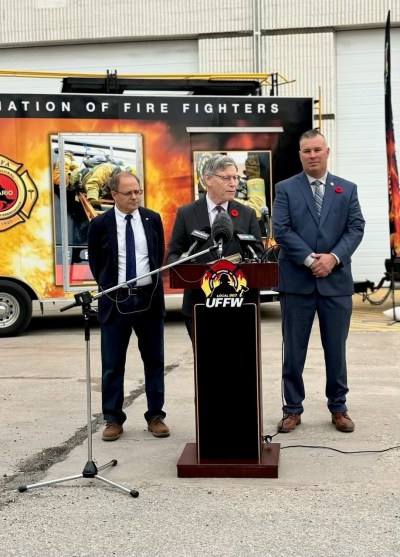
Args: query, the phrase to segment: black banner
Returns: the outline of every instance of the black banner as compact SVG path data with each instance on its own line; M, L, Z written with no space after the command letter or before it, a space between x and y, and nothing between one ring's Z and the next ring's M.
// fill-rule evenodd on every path
M397 166L394 131L391 95L391 63L390 40L390 10L387 16L385 35L385 64L384 75L385 97L385 119L386 141L387 165L388 188L389 206L389 224L390 240L391 258L400 257L400 198L398 168Z

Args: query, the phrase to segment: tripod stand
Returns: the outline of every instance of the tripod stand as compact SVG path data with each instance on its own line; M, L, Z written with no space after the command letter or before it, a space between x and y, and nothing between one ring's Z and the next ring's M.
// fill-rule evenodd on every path
M61 312L76 306L81 306L85 325L84 329L85 333L86 353L86 374L87 396L87 419L88 441L88 459L81 474L70 476L29 485L23 485L18 488L19 492L23 492L37 488L68 481L83 478L90 478L99 480L111 486L119 489L129 494L136 499L140 495L136 489L129 489L99 475L98 472L110 466L116 466L118 461L114 459L98 468L92 456L92 436L91 413L91 385L90 362L90 325L89 320L91 309L90 305L93 299L89 292L84 292L75 295L76 302L61 309Z
M98 471L117 464L117 460L113 459L108 463L100 467L97 466L92 457L92 438L91 415L91 391L90 386L91 382L90 373L90 329L89 320L91 309L91 302L96 299L121 288L136 282L140 279L153 275L180 264L217 249L217 243L197 253L182 258L175 262L130 280L122 284L117 285L101 292L93 296L87 291L75 294L75 302L64 307L59 311L64 311L80 305L84 316L85 328L86 354L86 373L87 395L87 417L88 439L88 459L82 473L75 475L29 485L22 485L18 489L21 493L36 488L63 482L81 478L93 478L101 481L109 485L120 489L135 498L139 496L139 492L133 489L129 489L99 475Z

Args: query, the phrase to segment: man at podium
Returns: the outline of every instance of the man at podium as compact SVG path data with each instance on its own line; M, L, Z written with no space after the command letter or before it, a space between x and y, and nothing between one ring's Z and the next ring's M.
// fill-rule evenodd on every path
M207 189L207 193L199 199L184 205L178 208L173 228L170 242L167 263L171 264L177 261L188 253L197 253L215 245L214 223L218 214L218 222L222 223L218 230L218 254L215 249L192 260L193 263L210 263L220 256L224 257L233 256L237 254L243 258L243 244L239 240L236 234L254 237L251 248L256 258L261 258L264 251L260 229L255 210L234 200L238 179L238 167L234 159L226 155L216 154L206 161L202 169L202 179ZM195 304L201 304L205 302L205 295L200 288L184 288L182 310L189 336L192 340L192 311ZM203 237L203 243L195 239L194 232L201 232ZM223 212L224 220L219 216Z

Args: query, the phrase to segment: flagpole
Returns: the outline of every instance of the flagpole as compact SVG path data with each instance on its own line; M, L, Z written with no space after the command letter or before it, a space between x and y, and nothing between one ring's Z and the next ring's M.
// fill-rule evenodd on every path
M399 179L396 154L391 94L391 59L390 36L390 9L387 16L385 31L385 50L384 83L385 105L385 122L386 144L388 193L389 209L388 215L389 219L390 260L390 279L392 295L393 322L397 321L396 317L395 298L395 266L400 265L400 198Z

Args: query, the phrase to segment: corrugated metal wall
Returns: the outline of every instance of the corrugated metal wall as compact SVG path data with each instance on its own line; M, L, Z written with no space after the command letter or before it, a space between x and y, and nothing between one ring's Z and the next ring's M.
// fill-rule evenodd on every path
M298 29L309 30L314 28L335 27L352 27L362 25L374 25L385 22L388 9L391 9L392 20L399 22L400 8L398 1L375 0L267 0L262 2L262 26L272 30L290 29L294 30Z
M253 72L253 51L252 38L248 36L246 37L206 38L199 41L199 63L201 72L231 73L241 72L246 73Z
M156 37L181 37L227 33L252 32L253 0L180 0L60 0L2 0L0 7L0 42L3 47L27 43L80 41L84 40L137 39ZM390 7L392 22L400 23L400 6L398 1L390 3L386 0L297 0L261 0L261 30L267 32L308 32L315 29L377 25L383 25Z
M266 68L269 73L279 73L282 77L278 78L278 88L277 95L282 96L308 96L320 101L320 108L324 118L322 122L321 129L335 154L334 120L336 109L336 87L335 70L336 66L335 47L335 34L331 31L313 33L268 35L261 38L261 67ZM199 44L199 56L200 72L253 72L253 45L251 37L204 38ZM335 164L334 157L331 162L332 171ZM319 126L316 120L315 127ZM290 82L285 84L285 79Z
M244 29L250 29L252 21L252 0L204 0L200 2L193 0L67 0L60 2L53 0L1 0L0 42L9 45L28 42L84 40L96 40L128 38L129 39L196 35L206 33L238 32Z
M335 158L336 148L335 128L334 124L336 111L336 77L335 34L331 31L323 32L296 34L284 34L264 37L262 51L265 57L264 65L284 76L290 83L279 85L279 96L310 96L320 103L319 108L322 114L321 131L325 135L333 153L330 166L331 170L335 170L336 162ZM318 126L317 120L314 127Z

